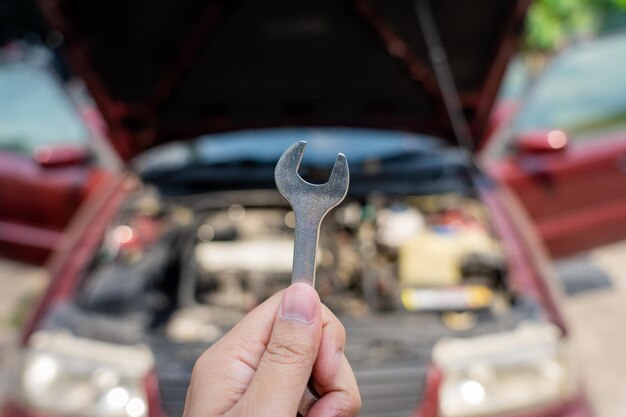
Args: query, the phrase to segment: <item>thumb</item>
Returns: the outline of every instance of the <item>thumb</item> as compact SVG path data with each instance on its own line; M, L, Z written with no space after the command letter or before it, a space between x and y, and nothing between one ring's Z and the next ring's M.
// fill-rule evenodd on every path
M312 286L302 283L290 285L284 293L273 326L269 342L251 382L240 404L244 407L242 415L259 415L277 417L295 417L302 396L311 374L313 365L317 357L321 338L322 327L321 306L319 296Z

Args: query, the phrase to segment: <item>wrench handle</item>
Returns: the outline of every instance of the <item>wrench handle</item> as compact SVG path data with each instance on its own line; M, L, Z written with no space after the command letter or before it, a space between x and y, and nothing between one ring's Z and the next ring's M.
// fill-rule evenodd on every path
M295 241L294 244L294 250L292 274L292 283L303 282L315 287L316 258L316 253L318 242L321 219L313 219L309 216L303 215L299 216L296 211Z

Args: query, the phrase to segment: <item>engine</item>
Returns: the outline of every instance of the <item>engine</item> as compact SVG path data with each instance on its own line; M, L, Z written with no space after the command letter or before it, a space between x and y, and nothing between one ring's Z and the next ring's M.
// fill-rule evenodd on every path
M291 278L294 227L297 220L287 204L276 192L232 192L185 203L164 201L153 192L144 192L129 205L120 224L111 229L103 247L103 268L96 266L83 291L83 300L93 310L124 311L142 303L152 303L148 308L144 305L137 310L158 312L167 334L175 340L215 340L246 313L271 295L288 286ZM457 320L467 314L503 307L508 296L504 288L504 265L500 245L490 229L486 210L478 200L460 195L412 196L397 197L376 193L364 199L348 199L325 218L320 231L317 261L316 287L324 303L337 314L358 317L387 312L434 312L442 315L450 326L467 326L467 320Z

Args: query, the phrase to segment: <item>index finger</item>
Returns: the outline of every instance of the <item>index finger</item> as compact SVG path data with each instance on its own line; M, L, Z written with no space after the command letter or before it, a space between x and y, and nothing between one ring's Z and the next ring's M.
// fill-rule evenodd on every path
M354 417L358 415L361 407L361 399L356 380L348 360L342 352L340 360L340 364L337 372L327 385L318 384L314 379L313 386L321 397L311 408L307 417L319 417L331 415L345 417Z
M323 321L322 338L318 357L313 369L313 386L321 398L309 411L308 417L312 417L324 415L335 415L348 417L357 415L361 405L360 395L354 374L344 352L346 336L345 329L339 320L326 306L322 304L322 315Z

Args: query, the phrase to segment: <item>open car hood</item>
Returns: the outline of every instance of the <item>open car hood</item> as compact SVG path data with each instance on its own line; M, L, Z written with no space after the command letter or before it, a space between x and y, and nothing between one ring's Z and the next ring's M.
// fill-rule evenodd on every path
M90 0L39 0L43 10L51 25L62 32L73 69L84 78L109 125L111 140L122 157L128 159L152 145L211 132L270 126L357 126L418 131L458 141L446 109L443 90L429 57L439 53L426 45L413 0L261 0ZM480 138L509 57L515 48L528 0L431 1L433 22L439 33L462 108L473 138Z

